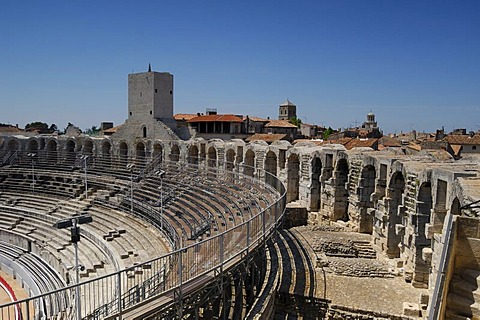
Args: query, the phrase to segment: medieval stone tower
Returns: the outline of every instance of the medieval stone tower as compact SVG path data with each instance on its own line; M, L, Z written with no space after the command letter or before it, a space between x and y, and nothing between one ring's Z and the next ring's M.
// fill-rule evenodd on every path
M118 129L113 138L118 140L127 139L160 139L166 141L179 139L175 133L176 127L176 123L173 117L173 75L167 72L152 72L150 64L147 72L130 74L128 76L128 117L126 122Z
M148 72L131 74L128 75L128 118L134 120L144 120L154 118L161 121L167 125L173 122L173 75L167 72L152 72L150 65Z
M281 120L288 120L297 116L296 111L296 105L287 99L284 103L279 106L279 115L278 119Z

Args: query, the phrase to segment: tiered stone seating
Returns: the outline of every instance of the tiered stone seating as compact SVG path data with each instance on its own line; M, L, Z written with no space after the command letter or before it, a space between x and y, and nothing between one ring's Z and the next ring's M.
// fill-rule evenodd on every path
M29 288L37 294L48 292L63 288L66 285L60 275L39 257L21 248L0 241L0 254L14 262L14 264L25 271L30 276L32 281L38 288ZM51 309L51 313L56 313L67 308L69 305L69 297L62 292L60 294L48 295L44 297L45 302L44 306ZM19 270L15 271L18 275Z

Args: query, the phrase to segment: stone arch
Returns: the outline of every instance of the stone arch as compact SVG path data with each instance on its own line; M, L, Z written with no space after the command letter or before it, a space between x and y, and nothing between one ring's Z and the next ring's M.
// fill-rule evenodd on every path
M320 181L322 169L322 163L320 158L314 157L311 162L311 173L310 196L310 211L319 211L321 208L321 185Z
M265 178L265 182L275 187L275 183L277 174L277 157L275 153L271 150L266 153L265 159L265 163L264 165L266 173Z
M121 163L126 163L128 160L128 155L129 149L127 144L125 141L121 141L119 145L119 155Z
M459 200L458 197L455 197L452 202L452 204L450 210L450 214L456 215L460 215L461 213L461 205Z
M92 140L88 139L86 140L85 140L83 144L83 148L82 153L85 155L92 155L93 153L93 148L94 148Z
M244 165L245 165L244 170L244 174L250 176L254 177L255 163L255 153L253 150L249 149L248 149L245 154Z
M65 145L65 153L66 153L65 157L68 163L69 162L74 162L76 157L75 153L75 149L76 145L75 141L71 139L68 139Z
M431 213L433 206L431 183L427 181L421 184L419 189L417 201L416 224L416 230L414 235L415 248L411 248L411 250L415 250L415 256L414 263L415 267L413 275L413 282L415 286L422 284L426 287L428 286L429 270L430 265L420 258L422 255L423 249L431 247L431 241L427 239L425 230L426 224L430 222ZM412 244L408 243L406 244L409 246Z
M173 144L171 148L171 152L169 156L170 160L170 161L174 162L178 162L180 157L180 150L178 145L177 144Z
M226 152L226 170L231 171L233 171L233 169L235 165L235 153L234 149L228 149Z
M108 141L104 141L102 144L102 156L106 158L109 158L111 155L111 149L112 147L110 142Z
M70 139L66 142L65 147L65 151L68 153L74 153L75 151L75 149L76 145L74 140Z
M32 139L28 141L27 147L27 151L32 152L37 152L39 149L39 145L36 139Z
M335 196L333 217L334 221L341 220L348 221L348 190L347 185L349 172L349 168L348 163L346 158L340 158L337 162L334 174Z
M366 233L372 233L373 229L373 217L370 211L370 209L374 207L374 203L372 199L372 195L375 191L376 177L376 170L373 165L369 164L369 165L364 166L361 172L360 177L358 192L358 198L359 202L358 206L359 222L359 232Z
M405 181L403 173L397 170L391 177L387 192L387 196L385 200L385 203L388 216L387 245L386 252L389 258L398 258L400 255L399 245L404 232L402 217L405 210L402 200L405 187Z
M216 167L217 155L217 153L216 149L212 146L211 145L208 149L207 154L208 160L207 162L209 167Z
M56 161L57 155L57 147L58 149L57 141L53 139L51 139L46 143L46 147L47 159L50 161Z
M197 165L198 163L199 151L197 146L195 145L191 145L188 150L188 155L187 159L188 163L194 164Z
M136 158L139 159L144 159L145 157L145 144L142 142L137 142L136 147Z
M18 151L19 149L20 144L17 139L10 139L7 144L7 150L10 151Z
M155 159L159 158L158 159L160 163L163 161L163 148L162 144L158 143L154 143L153 148L153 158Z
M299 156L293 152L288 158L287 167L287 203L294 201L299 199L299 193L300 171L300 165Z

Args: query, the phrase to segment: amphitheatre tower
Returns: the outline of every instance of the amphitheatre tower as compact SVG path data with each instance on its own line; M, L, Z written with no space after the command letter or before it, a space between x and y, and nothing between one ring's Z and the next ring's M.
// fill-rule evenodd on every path
M147 72L128 74L128 117L125 123L115 132L114 139L120 140L125 139L129 140L140 139L161 139L167 141L174 140L178 140L178 136L174 132L176 129L176 123L173 117L173 75L167 72L156 72L151 70L150 64Z

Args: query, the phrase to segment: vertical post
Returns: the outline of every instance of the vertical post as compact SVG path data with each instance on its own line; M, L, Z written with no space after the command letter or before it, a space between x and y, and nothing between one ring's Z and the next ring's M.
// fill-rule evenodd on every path
M34 160L32 155L32 192L36 191L35 190L35 179L34 164Z
M84 163L84 173L85 195L85 199L88 199L88 192L87 175L87 162L88 156L84 155L83 157Z
M133 213L133 168L131 171L131 180L130 178L131 186L131 200L130 198L131 203L131 207L130 210L132 215Z
M121 277L122 271L119 271L117 274L117 291L118 303L117 307L118 307L119 320L123 319L122 318L122 312L123 308L122 303L122 288Z
M75 241L73 242L74 246L75 259L76 281L76 304L77 320L81 320L81 304L79 278L80 280L79 273L79 269L78 248L78 243L79 242ZM72 234L78 232L77 225L77 219L72 219L73 226L72 229Z
M163 174L160 175L160 180L161 184L160 186L161 190L161 194L160 205L161 205L160 212L160 227L162 231L163 229Z

